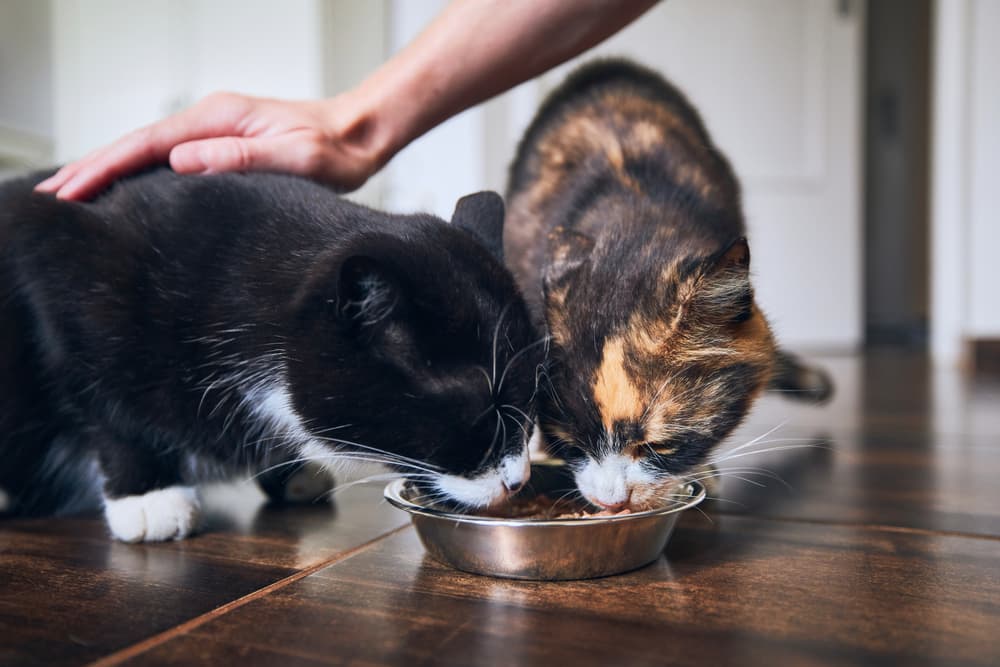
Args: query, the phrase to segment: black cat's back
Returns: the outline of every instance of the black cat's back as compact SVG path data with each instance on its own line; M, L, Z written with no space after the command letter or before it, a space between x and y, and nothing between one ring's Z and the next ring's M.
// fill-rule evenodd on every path
M120 181L91 203L66 202L31 191L39 175L0 186L0 360L5 374L0 379L0 453L13 463L0 472L0 485L18 513L48 513L76 506L76 496L99 485L112 534L128 542L187 536L199 507L194 487L209 474L225 477L308 460L325 467L344 460L381 461L414 476L440 497L471 506L491 504L522 484L528 465L523 416L533 412L534 370L543 354L515 283L499 259L504 207L495 193L478 193L459 200L451 225L428 214L393 215L346 201L329 189L301 178L270 174L179 175L160 168ZM481 369L512 370L502 384Z

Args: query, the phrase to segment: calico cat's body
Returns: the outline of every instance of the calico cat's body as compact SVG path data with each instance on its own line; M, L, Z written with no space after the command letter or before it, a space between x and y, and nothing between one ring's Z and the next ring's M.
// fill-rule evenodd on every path
M182 537L191 530L198 507L192 486L210 476L255 472L294 461L378 460L411 474L430 492L470 506L490 504L525 482L527 467L522 415L530 415L541 349L513 280L487 246L499 248L504 206L496 195L484 192L461 200L451 226L431 216L392 216L351 203L306 180L274 175L178 176L166 169L122 181L92 204L70 203L30 192L36 177L0 185L0 487L15 514L50 513L74 509L100 484L112 533L127 541ZM493 381L506 368L504 383Z
M682 94L655 73L624 61L602 61L579 69L548 98L525 134L510 172L505 252L538 321L545 323L551 336L552 365L548 399L540 408L540 423L548 443L578 461L578 487L590 501L608 507L647 508L661 503L673 477L704 463L712 447L733 431L768 382L801 389L817 399L830 391L825 377L803 370L791 356L777 351L768 323L754 301L749 276L749 256L738 183L728 162L714 146L697 112Z

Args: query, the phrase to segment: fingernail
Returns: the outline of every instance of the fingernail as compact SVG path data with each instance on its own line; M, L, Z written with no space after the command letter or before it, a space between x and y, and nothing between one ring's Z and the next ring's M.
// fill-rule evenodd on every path
M40 192L50 192L54 191L52 184L55 179L55 175L37 184L34 188L35 191Z

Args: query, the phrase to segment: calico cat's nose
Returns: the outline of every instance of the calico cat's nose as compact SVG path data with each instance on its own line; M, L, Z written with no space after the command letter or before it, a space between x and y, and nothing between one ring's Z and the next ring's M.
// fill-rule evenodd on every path
M606 503L599 500L594 500L595 503L605 510L611 513L615 513L627 508L630 502L630 498L623 501L612 503Z

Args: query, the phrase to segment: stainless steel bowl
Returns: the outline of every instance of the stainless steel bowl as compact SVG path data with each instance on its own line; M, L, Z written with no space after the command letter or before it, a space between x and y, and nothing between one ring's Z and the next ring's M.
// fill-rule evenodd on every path
M391 504L411 514L412 521L425 548L437 560L463 571L499 577L538 580L563 580L601 577L637 569L656 560L663 551L681 512L700 503L705 498L705 490L699 482L689 482L678 489L687 496L671 507L624 515L559 519L493 518L447 512L412 501L410 489L404 480L396 480L386 487L384 495ZM533 463L530 489L535 494L554 494L573 488L572 475L561 461Z

